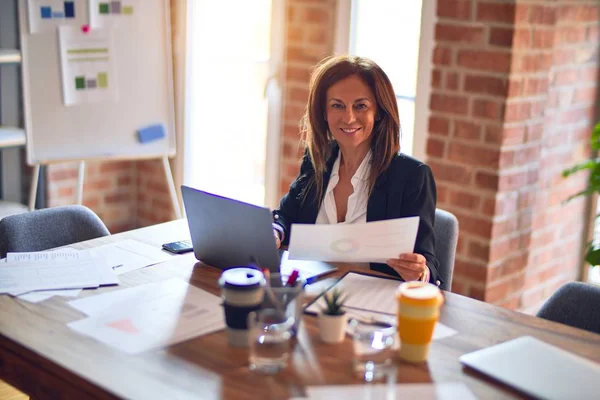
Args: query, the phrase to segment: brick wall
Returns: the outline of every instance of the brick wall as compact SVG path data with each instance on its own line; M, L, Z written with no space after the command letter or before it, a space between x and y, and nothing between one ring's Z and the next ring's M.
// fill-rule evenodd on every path
M454 291L510 308L534 309L561 284L576 277L580 260L585 203L582 198L563 206L564 199L584 187L585 175L563 180L560 172L588 155L587 143L591 130L598 69L598 5L596 1L459 1L438 1L432 96L427 154L438 183L439 195L438 205L455 213L459 219L461 230L455 270Z
M282 147L281 152L280 195L286 193L299 171L299 161L303 153L300 138L299 122L304 113L308 96L308 86L311 68L325 57L332 54L335 19L335 0L287 0L287 27L285 59L285 68Z

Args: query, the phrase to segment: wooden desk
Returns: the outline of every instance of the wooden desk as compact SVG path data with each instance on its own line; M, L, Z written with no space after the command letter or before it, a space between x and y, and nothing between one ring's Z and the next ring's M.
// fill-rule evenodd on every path
M359 383L352 370L352 348L349 339L339 345L325 345L319 342L315 317L306 316L288 369L276 376L265 376L249 372L246 349L231 348L227 346L224 332L218 332L163 349L133 356L120 352L70 330L65 324L85 316L68 306L65 299L55 297L40 304L32 304L0 295L0 376L37 399L53 398L218 399L286 398L291 395L302 395L304 385L344 384ZM397 383L413 383L463 381L479 398L520 397L517 393L465 369L457 362L460 355L523 335L530 335L600 363L600 336L511 311L447 292L441 318L443 323L459 331L457 335L433 342L429 362L423 366L398 363ZM122 286L82 292L82 297L176 276L213 293L218 293L217 278L221 271L196 262L190 253L159 265L121 275ZM185 221L180 220L78 244L77 248L88 248L126 238L133 238L152 245L187 238L188 231Z

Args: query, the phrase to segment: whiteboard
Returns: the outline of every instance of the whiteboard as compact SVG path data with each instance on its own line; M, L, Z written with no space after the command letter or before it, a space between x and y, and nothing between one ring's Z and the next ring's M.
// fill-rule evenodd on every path
M28 8L30 1L19 0L19 11L21 40L24 113L27 142L27 161L29 165L68 161L102 159L143 159L175 155L174 96L172 74L171 32L170 23L169 0L153 0L133 1L135 12L113 24L105 25L103 29L110 29L113 37L110 57L114 59L116 77L111 77L111 82L116 84L117 96L109 101L70 105L66 107L64 100L58 29L54 28L46 32L30 34L28 12L38 12ZM157 124L163 124L166 137L144 143L140 142L136 133L138 129ZM93 0L86 0L79 3L78 13L84 12L89 22L91 17L89 7L98 3Z

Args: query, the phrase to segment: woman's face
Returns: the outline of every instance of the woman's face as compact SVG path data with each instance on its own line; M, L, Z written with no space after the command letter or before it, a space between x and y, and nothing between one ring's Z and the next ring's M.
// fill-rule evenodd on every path
M377 105L374 94L366 83L358 75L352 75L334 84L326 92L326 118L330 131L342 150L351 150L364 149L366 154L368 150L377 112Z

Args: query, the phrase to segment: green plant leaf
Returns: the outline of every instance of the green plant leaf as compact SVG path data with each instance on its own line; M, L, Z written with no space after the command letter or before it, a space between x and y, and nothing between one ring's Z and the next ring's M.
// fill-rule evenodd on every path
M585 259L590 265L595 266L600 265L600 248L596 248L590 247L586 255Z
M600 122L598 122L595 126L592 131L591 140L591 145L593 150L600 150Z

